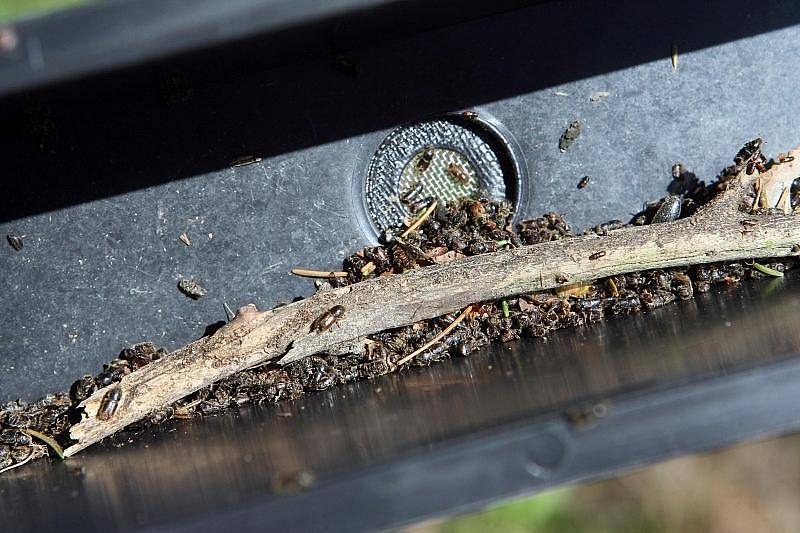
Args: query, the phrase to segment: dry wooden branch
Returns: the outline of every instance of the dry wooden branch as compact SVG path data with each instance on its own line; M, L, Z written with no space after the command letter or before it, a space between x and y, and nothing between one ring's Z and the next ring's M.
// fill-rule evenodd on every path
M240 309L233 320L211 336L196 341L124 377L117 386L123 391L119 406L110 420L100 420L95 416L109 387L99 390L83 402L84 419L69 430L75 443L64 451L67 457L178 399L234 373L268 361L291 362L319 352L336 350L372 333L409 324L465 308L472 303L528 293L634 271L749 258L788 256L800 241L800 225L792 214L748 212L752 202L742 211L741 204L753 191L755 177L742 172L727 190L690 218L661 224L621 229L604 236L585 236L466 258L458 261L416 269L401 275L383 276L341 288L320 291L309 298L271 311L258 312L253 304ZM311 322L336 305L345 306L346 314L332 329L322 332L310 331ZM760 178L768 183L772 169Z

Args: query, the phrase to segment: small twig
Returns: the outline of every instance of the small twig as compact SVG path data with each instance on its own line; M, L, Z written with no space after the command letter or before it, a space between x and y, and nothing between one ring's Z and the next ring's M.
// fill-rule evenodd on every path
M100 419L97 415L110 388L101 388L80 404L83 419L68 430L74 443L63 451L67 457L159 409L234 373L270 361L283 365L317 353L341 348L378 331L396 328L456 311L477 302L491 301L563 286L558 280L567 276L571 283L583 284L623 273L715 262L798 255L800 228L797 217L769 210L749 214L740 208L752 192L756 176L749 176L743 169L724 191L690 217L661 224L619 229L604 236L588 235L495 252L416 269L400 275L373 277L347 286L321 291L305 299L261 313L252 305L241 309L235 318L211 336L199 339L129 374L113 386L123 391L119 407L111 419ZM320 335L309 326L337 305L346 308L346 318L337 322L338 326ZM742 231L744 219L758 222L746 232Z
M34 455L33 451L31 451L31 452L26 459L20 462L2 469L0 469L0 474L4 473L5 472L19 467L22 466L32 460Z
M404 364L431 347L441 340L444 337L453 329L465 318L473 311L473 305L470 305L450 324L428 342L418 349L409 354L397 362L397 366Z
M347 272L337 271L321 271L308 269L298 268L291 269L291 273L298 276L316 278L341 277L345 277L348 275Z
M65 457L62 449L58 443L51 437L47 435L32 429L29 428L21 430L30 436L42 441L43 442L53 449L56 454L63 460Z
M438 201L433 201L430 205L413 224L410 225L399 237L404 238L408 235L414 231L425 221L436 208L438 204Z

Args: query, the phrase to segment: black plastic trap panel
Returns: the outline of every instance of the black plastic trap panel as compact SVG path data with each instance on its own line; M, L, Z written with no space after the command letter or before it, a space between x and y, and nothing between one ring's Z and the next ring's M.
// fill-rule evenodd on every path
M48 391L66 388L76 376L95 371L127 345L149 339L171 350L202 334L206 325L224 319L223 301L234 307L253 301L263 308L313 291L310 281L290 276L292 266L335 269L344 257L375 238L363 211L362 182L378 145L395 127L470 108L505 130L527 182L519 201L521 216L535 216L551 209L563 213L578 228L615 218L625 219L646 201L664 196L673 162L682 161L702 178L711 179L750 137L764 136L768 153L777 153L797 142L793 121L798 105L792 78L798 55L797 13L791 2L771 2L768 9L745 2L673 3L669 11L627 2L612 5L553 2L356 47L359 28L381 28L381 11L361 26L338 25L282 64L268 50L283 50L279 34L205 51L176 60L7 97L0 103L4 192L0 197L0 234L25 235L23 251L0 247L0 287L5 311L0 330L0 388L5 396L32 399ZM558 151L558 139L568 122L581 119L584 132L566 154ZM208 291L206 298L192 302L175 289L179 278L196 278ZM404 17L432 24L421 7L411 2ZM230 162L247 154L262 158L257 164L231 168ZM679 68L673 72L669 56L673 41L679 46ZM355 72L336 67L341 56L353 62ZM584 175L592 175L591 186L580 190L575 186ZM592 103L590 96L600 91L610 95ZM185 231L192 244L187 247L178 238ZM71 35L78 44L93 36Z
M647 313L554 334L547 343L528 341L494 345L469 357L338 387L284 404L258 408L250 407L221 416L189 421L174 420L158 431L116 438L121 448L108 441L62 462L40 461L0 476L0 528L4 531L58 530L65 531L118 530L218 531L232 526L244 531L289 530L359 531L392 528L448 513L463 512L501 498L606 476L677 455L712 450L744 440L798 431L800 367L798 317L800 277L792 273L785 279L749 282L729 293L717 291Z
M673 2L667 7L634 2L505 2L489 10L484 3L426 5L422 2L331 2L331 10L315 11L302 1L290 18L271 17L282 1L199 4L130 1L103 3L13 25L21 47L0 59L0 153L3 164L0 235L24 235L22 251L0 245L0 393L30 400L93 372L125 346L148 339L171 350L200 336L207 325L224 319L223 301L233 308L253 301L262 309L313 291L311 281L290 276L292 266L332 270L349 254L375 239L363 195L370 162L394 129L470 110L503 136L522 182L517 194L521 218L557 210L578 229L631 214L667 192L671 166L680 160L703 179L712 179L746 141L760 135L772 156L798 143L796 81L800 58L800 13L793 2ZM269 525L359 529L395 526L515 494L610 473L670 456L797 429L796 282L791 276L781 285L756 284L633 318L562 333L550 342L495 346L474 358L308 396L291 405L246 410L194 424L181 423L120 450L98 447L54 468L45 461L0 478L0 522L3 530L59 527L69 529L206 528L235 522L244 530ZM609 416L576 427L563 412L598 405L610 406ZM181 278L197 278L209 294L193 302L175 288ZM582 134L564 154L559 151L558 137L573 120L581 120ZM241 167L230 164L247 155L258 161ZM669 57L674 44L679 52L676 70ZM593 178L584 190L575 186L587 174Z

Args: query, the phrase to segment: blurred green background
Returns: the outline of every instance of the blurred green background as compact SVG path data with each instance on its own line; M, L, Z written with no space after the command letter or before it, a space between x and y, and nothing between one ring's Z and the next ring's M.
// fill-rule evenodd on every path
M725 451L673 460L609 480L560 489L494 506L479 513L441 521L420 524L406 529L411 533L473 533L490 531L562 533L580 531L604 533L619 532L704 532L717 533L800 532L800 434L733 447Z
M60 9L88 3L95 0L0 0L0 22L7 22L11 20L33 16Z

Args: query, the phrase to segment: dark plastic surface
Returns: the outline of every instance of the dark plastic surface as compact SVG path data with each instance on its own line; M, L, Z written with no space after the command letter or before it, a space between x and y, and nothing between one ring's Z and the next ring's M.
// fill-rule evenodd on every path
M503 128L515 141L528 178L523 215L559 210L579 227L637 212L642 202L665 194L671 165L679 159L709 180L748 139L761 134L773 154L798 142L794 118L800 114L795 79L800 66L800 13L792 1L677 2L665 6L639 2L555 2L463 23L457 13L416 8L351 14L332 26L325 22L277 32L246 20L265 35L164 62L0 100L0 151L4 166L0 234L26 234L22 252L0 245L0 396L33 398L97 368L126 345L147 339L174 349L224 317L222 303L267 306L311 291L311 283L288 275L292 266L330 268L369 240L370 232L357 215L359 185L371 155L392 127L469 107ZM493 346L486 354L304 397L292 405L249 409L200 422L182 422L121 449L99 446L61 465L41 463L0 476L0 531L157 529L238 530L310 528L351 530L395 526L522 492L609 474L668 457L799 429L798 280L792 276L784 285L762 282L643 315L556 335L548 342ZM246 36L245 26L193 25L173 49L157 39L148 50L134 45L152 29L152 16L99 26L83 40L56 31L44 50L71 42L99 51L107 67ZM78 59L67 48L46 76L0 60L0 92L77 73ZM612 407L606 419L578 428L565 421L563 410L599 400ZM276 495L274 490L301 469L314 474L315 484L302 494ZM175 288L180 277L197 277L210 294L196 303ZM578 117L584 132L566 154L558 153L558 135ZM256 165L228 169L228 162L247 153L264 158ZM182 2L160 3L173 11L163 24L183 21ZM44 19L18 25L25 37L47 26ZM355 73L333 67L337 55L356 62ZM678 71L672 71L668 54L674 41L680 52ZM579 191L575 184L586 174L593 176L590 186ZM600 90L611 95L593 104L588 96ZM141 34L122 31L130 21L144 29ZM177 237L187 231L193 245L185 247ZM195 23L212 12L197 7Z
M642 315L555 334L545 343L532 341L496 345L472 357L309 395L295 402L196 421L180 421L124 447L98 446L60 464L39 463L0 476L0 530L29 530L104 531L158 528L183 531L256 530L309 530L354 531L395 526L448 512L461 511L497 498L610 474L680 454L714 449L742 440L800 430L800 353L800 275L786 280L751 282L729 293L718 292ZM567 408L604 403L606 417L574 423L564 415ZM315 480L305 492L297 493L292 481L300 471Z
M0 206L0 234L25 234L25 247L20 253L0 245L0 287L5 313L0 329L0 389L5 397L33 398L47 391L67 387L76 376L94 371L126 345L148 339L172 349L200 335L206 325L223 319L222 301L234 307L252 301L265 308L311 290L311 282L289 276L291 266L331 268L370 239L370 231L358 220L356 191L373 152L392 126L442 112L471 107L503 126L518 144L529 180L521 212L534 216L550 209L562 212L579 227L614 218L626 218L644 202L665 194L671 164L680 159L704 178L711 178L749 138L762 134L773 154L797 142L794 119L800 112L794 80L800 55L800 29L791 26L800 14L792 2L672 2L668 8L633 1L617 3L554 2L344 52L359 65L355 77L332 68L336 51L273 68L274 58L261 61L264 44L253 41L181 60L0 101L0 149L5 168ZM585 131L565 155L558 152L558 138L568 121L581 118ZM179 277L196 277L210 293L195 303L176 290ZM226 164L245 153L264 157L260 164L232 169ZM668 56L673 40L680 46L679 69L673 73ZM576 190L578 180L587 173L594 178L587 189ZM598 90L612 93L595 104L588 97ZM177 238L186 231L193 243L187 248Z
M15 46L0 48L0 94L12 92L175 55L179 53L243 42L254 38L260 43L257 63L273 62L321 51L335 52L356 42L402 36L526 5L536 4L542 0L497 0L490 2L475 0L441 0L435 3L411 0L241 0L109 0L98 1L45 16L3 24L6 31L13 35Z

